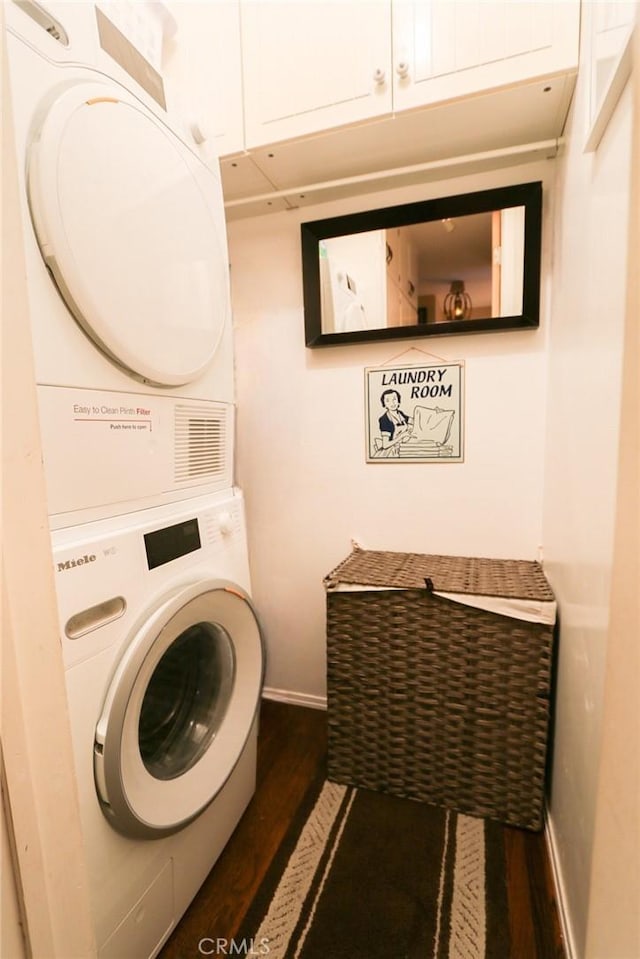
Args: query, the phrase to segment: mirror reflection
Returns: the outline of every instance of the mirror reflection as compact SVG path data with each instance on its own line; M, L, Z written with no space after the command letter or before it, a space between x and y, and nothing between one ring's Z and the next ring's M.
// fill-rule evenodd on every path
M538 327L539 319L542 218L542 183L537 181L477 192L437 198L301 223L301 242L306 346L329 346L377 340L516 330Z
M445 217L437 220L322 239L318 245L322 334L344 333L419 325L427 325L519 315L523 313L525 206L521 205L464 216Z

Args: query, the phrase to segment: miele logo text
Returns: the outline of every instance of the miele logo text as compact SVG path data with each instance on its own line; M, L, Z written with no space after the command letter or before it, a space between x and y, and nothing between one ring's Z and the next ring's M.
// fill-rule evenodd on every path
M96 554L86 554L83 556L57 563L57 571L60 572L97 561L96 560Z

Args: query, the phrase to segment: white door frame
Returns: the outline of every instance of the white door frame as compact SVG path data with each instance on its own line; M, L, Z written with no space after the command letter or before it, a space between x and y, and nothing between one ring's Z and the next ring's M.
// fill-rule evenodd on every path
M60 959L90 959L96 955L84 855L55 598L29 321L11 106L8 91L4 5L0 3L0 29L2 76L0 87L3 120L2 157L2 306L1 320L2 430L2 674L0 726L6 779L4 800L9 812L4 825L12 830L15 884L24 918L25 954Z

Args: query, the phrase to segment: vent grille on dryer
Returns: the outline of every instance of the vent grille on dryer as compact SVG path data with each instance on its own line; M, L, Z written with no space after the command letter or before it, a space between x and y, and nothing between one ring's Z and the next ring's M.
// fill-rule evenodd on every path
M177 404L175 412L175 482L203 482L226 477L229 464L228 448L230 439L227 418L227 410L223 407ZM230 479L223 484L230 485Z

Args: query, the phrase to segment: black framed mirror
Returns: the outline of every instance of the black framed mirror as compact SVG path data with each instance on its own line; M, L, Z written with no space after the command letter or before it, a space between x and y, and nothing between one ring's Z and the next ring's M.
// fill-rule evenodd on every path
M306 346L314 347L380 340L534 328L539 325L542 189L541 181L390 207L301 224L302 259Z

